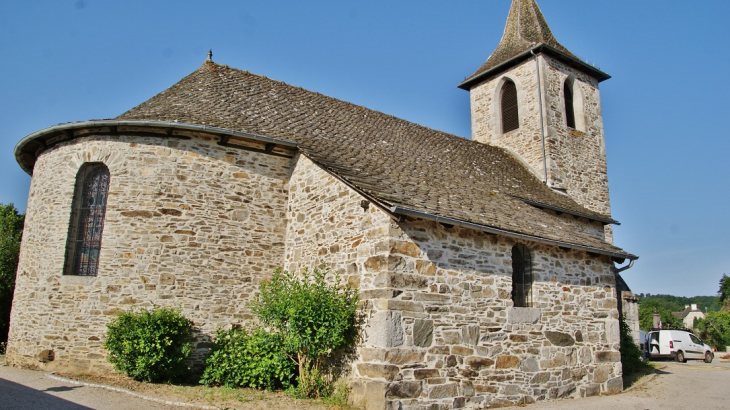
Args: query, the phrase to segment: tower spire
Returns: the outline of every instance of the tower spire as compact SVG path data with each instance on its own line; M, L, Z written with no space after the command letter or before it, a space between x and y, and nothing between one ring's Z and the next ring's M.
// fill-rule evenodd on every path
M501 41L495 50L481 67L468 77L459 87L467 89L466 85L476 78L481 76L485 73L526 53L540 45L545 45L562 54L564 58L570 59L584 65L576 56L559 43L552 33L546 21L535 0L512 0L511 6Z

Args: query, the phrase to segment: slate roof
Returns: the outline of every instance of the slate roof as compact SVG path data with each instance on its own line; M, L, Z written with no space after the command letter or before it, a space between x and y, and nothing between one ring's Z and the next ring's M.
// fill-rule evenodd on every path
M672 314L673 315L683 320L690 314L688 313L697 312L704 316L704 314L701 310L697 309L693 309L691 305L690 306L686 306L685 309L679 312L671 312Z
M599 214L584 208L565 195L550 190L518 160L505 150L434 130L366 108L247 72L206 61L201 67L171 87L118 117L117 120L153 120L205 125L296 142L305 155L356 189L388 207L394 206L546 239L586 246L635 258L622 250L580 231L556 216L525 203L517 197L599 220L610 220L609 216Z
M582 61L556 40L550 29L535 0L513 0L509 13L501 41L497 47L484 63L458 87L468 90L470 85L474 84L478 78L483 77L491 72L499 71L500 67L508 67L513 60L524 59L530 57L529 51L534 49L536 53L545 52L552 54L570 65L576 65L601 81L611 77Z

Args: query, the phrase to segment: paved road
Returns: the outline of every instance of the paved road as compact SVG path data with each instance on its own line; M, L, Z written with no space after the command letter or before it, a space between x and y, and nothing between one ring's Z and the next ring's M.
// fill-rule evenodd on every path
M508 409L535 410L676 410L694 409L699 410L730 410L730 363L720 361L716 359L710 365L699 361L690 361L686 363L668 362L657 362L662 368L653 380L621 394L613 396L604 396L539 403L523 407L512 407Z
M44 372L34 371L8 367L0 364L0 410L30 409L35 410L136 410L179 410L184 408L152 402L123 393L97 388L82 386L59 381L48 378Z

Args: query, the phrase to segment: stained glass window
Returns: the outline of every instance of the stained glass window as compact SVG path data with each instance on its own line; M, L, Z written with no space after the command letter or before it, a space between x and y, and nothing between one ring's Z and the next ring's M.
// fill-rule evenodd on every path
M82 166L77 175L67 242L66 259L64 275L93 276L97 275L109 184L110 176L109 169L102 163L90 163Z

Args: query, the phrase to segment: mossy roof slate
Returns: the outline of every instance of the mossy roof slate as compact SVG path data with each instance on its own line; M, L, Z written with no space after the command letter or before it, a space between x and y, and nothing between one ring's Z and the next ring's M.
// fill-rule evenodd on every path
M304 154L354 188L389 207L394 206L513 232L625 254L622 250L582 232L563 219L525 203L517 197L599 219L611 218L583 208L567 196L551 191L518 160L505 150L431 129L379 112L244 71L206 61L201 67L168 89L118 117L119 120L156 120L205 125L293 141Z
M568 64L577 66L595 77L600 81L610 78L607 74L583 62L555 39L546 21L535 0L512 0L511 6L501 41L495 50L479 68L462 82L458 87L467 89L485 75L501 71L500 67L508 66L510 62L514 63L519 57L526 58L530 50L534 50L538 53L545 52L552 54Z

